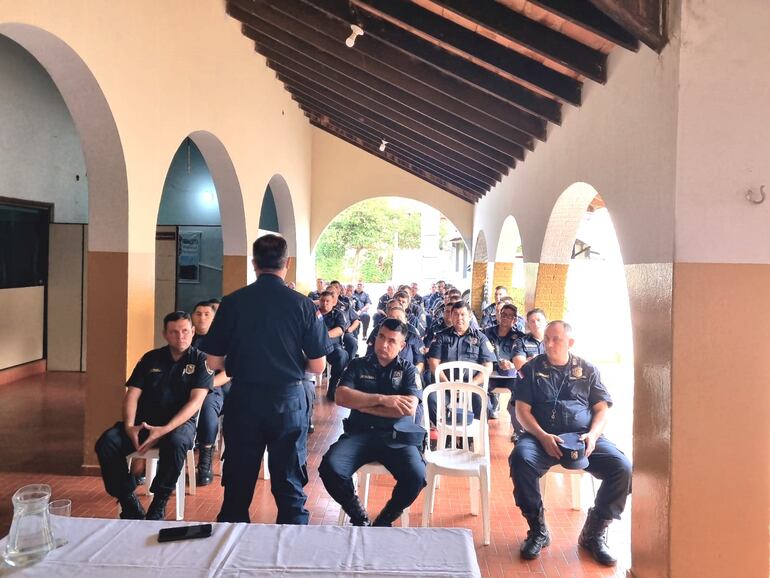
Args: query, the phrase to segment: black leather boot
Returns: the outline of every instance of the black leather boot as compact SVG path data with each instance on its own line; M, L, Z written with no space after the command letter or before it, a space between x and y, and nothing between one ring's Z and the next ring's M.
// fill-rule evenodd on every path
M544 509L541 508L537 514L529 516L525 515L530 529L525 540L520 547L520 553L521 557L527 560L535 559L539 556L542 549L550 544L550 535L546 526L544 516Z
M392 506L390 500L372 523L373 526L378 527L391 527L394 521L395 521L403 514L403 510L396 509Z
M161 520L165 519L165 508L170 496L170 494L155 493L152 501L147 511L145 519L148 520Z
M610 551L607 545L607 529L612 520L606 520L599 518L594 508L590 508L578 542L581 547L587 550L598 563L607 566L615 566L617 561Z
M145 519L145 511L141 503L133 492L131 494L118 500L121 508L120 519L139 520Z
M342 508L348 516L353 526L370 526L371 524L367 513L357 496L354 496L353 499L346 503L341 505Z
M211 484L213 480L212 463L213 446L201 446L199 449L199 461L196 476L196 483L200 486L205 486Z

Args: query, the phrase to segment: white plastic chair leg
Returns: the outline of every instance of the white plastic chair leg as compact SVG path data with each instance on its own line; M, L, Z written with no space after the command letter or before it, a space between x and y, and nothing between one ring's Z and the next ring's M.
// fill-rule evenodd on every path
M427 485L425 491L425 497L423 506L422 527L428 527L430 518L433 510L433 505L435 488L435 484L437 476L431 473L429 473L427 477Z
M338 519L338 525L344 525L347 519L347 516L344 510L341 507ZM354 473L352 477L353 488L354 490L354 494L357 494L358 486L358 474Z
M176 509L176 520L179 521L184 519L185 502L185 472L183 467L177 480L175 493Z
M432 515L434 512L435 500L436 492L439 488L440 484L440 480L441 478L439 474L435 474L432 489L430 493L430 514Z
M146 495L153 496L153 494L151 491L152 484L156 475L157 465L157 458L145 459L146 467L145 485Z
M368 508L368 503L370 484L371 475L369 473L365 473L363 483L364 483L363 498L363 504L364 508Z
M480 487L479 478L472 477L469 478L470 494L470 509L471 515L475 516L479 516L479 509Z
M576 511L581 510L581 485L582 475L570 475L571 497L571 501L572 509Z
M483 529L483 545L489 545L491 540L491 531L490 508L489 500L490 498L490 479L489 472L486 466L482 466L480 469L480 477L479 482L481 498L482 521Z

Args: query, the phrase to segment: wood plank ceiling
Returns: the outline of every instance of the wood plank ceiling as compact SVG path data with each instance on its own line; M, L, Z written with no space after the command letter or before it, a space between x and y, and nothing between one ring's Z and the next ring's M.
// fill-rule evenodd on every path
M616 45L633 52L639 50L639 40L586 0L227 0L227 13L241 22L243 34L255 42L256 50L264 56L313 126L330 133L469 202L476 202L534 149L538 141L546 141L549 125L560 125L563 105L580 107L585 81L607 82L607 55ZM351 48L345 45L354 24L364 31Z

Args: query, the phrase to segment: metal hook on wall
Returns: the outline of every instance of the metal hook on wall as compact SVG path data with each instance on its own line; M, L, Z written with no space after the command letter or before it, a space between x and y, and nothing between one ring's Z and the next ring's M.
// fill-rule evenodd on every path
M764 185L761 185L759 189L759 196L755 199L754 191L750 188L745 194L745 196L748 201L754 204L760 204L764 202L766 198L765 187Z

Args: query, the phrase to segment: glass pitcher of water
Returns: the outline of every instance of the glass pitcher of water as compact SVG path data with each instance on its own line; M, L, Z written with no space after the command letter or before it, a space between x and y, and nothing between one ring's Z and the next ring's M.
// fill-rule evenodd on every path
M41 560L55 547L51 530L49 515L47 507L51 496L51 486L44 484L34 484L25 486L16 491L12 498L14 510L11 526L3 558L8 565L16 567L27 566Z

